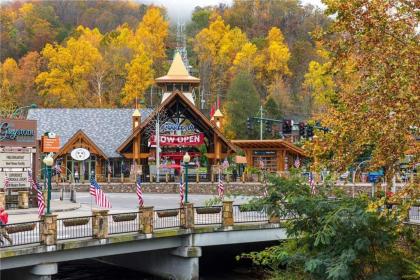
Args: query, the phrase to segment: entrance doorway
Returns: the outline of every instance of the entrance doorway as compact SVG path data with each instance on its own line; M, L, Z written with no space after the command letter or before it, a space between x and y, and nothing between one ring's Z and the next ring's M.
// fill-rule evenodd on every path
M96 168L95 170L96 160L96 156L92 155L89 158L83 161L77 161L70 157L69 155L67 158L67 167L71 174L67 173L67 178L68 180L73 179L69 176L73 175L76 182L78 181L80 182L84 182L90 179L91 176L95 176Z

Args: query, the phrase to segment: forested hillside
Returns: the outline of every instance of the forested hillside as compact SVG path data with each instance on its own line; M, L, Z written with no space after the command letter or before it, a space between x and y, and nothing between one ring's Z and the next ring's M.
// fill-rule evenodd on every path
M167 72L176 44L176 26L170 26L164 7L156 7L129 1L24 1L3 3L1 7L1 105L3 109L35 103L43 107L118 107L133 106L136 99L145 99L145 104L151 105L150 97L154 96L153 105L158 100L158 96L148 94L155 78ZM302 7L297 0L267 0L263 1L234 1L233 6L196 7L186 29L189 60L193 73L202 79L201 91L206 100L204 108L206 114L218 96L223 109L234 108L226 103L235 101L229 95L231 82L239 75L249 77L251 85L250 90L238 94L246 99L256 90L260 103L271 118L291 117L302 119L308 118L314 110L311 88L324 83L320 69L315 66L307 73L310 62L322 60L322 55L311 35L315 30L326 27L329 19L311 6ZM228 124L236 117L234 112L226 112ZM230 136L235 137L238 128L233 126ZM247 114L253 115L257 106L253 106Z

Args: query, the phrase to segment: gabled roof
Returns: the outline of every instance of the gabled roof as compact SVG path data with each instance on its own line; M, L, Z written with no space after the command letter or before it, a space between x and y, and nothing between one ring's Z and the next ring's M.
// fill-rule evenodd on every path
M50 109L36 108L38 109L29 109L27 119L37 120L37 140L46 132L53 132L60 137L60 143L67 143L69 140L77 131L82 130L104 153L108 158L121 157L116 151L119 146L132 132L132 115L135 109L68 109L64 108ZM141 109L142 120L145 120L151 111L150 109Z
M216 125L209 121L204 114L193 105L185 95L178 91L175 91L163 102L160 105L155 111L151 113L145 121L141 123L127 139L118 147L117 152L121 153L121 152L137 135L143 131L154 118L157 113L160 112L167 106L176 98L180 98L193 112L204 124L211 128L222 141L231 149L235 151L237 149L221 132Z
M272 140L232 140L232 143L239 147L240 148L264 148L268 149L273 148L286 148L299 155L305 157L307 157L306 152L301 148L288 141L283 140L279 139L274 139Z
M93 153L92 152L97 154L105 158L105 159L109 159L108 158L102 150L81 130L78 130L61 148L59 152L54 156L56 158L64 154L66 154L70 153L73 148L73 147L79 139L83 139L89 146L93 148L94 149L89 152Z
M189 74L182 60L182 59L181 55L177 52L176 52L173 60L167 75L157 78L154 80L158 83L176 82L180 82L199 83L200 81L201 80L197 78L190 75Z

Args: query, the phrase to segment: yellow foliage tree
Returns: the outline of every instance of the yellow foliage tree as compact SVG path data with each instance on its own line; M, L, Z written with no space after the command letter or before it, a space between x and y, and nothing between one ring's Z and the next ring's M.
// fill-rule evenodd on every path
M123 89L123 94L122 103L126 105L130 104L137 98L142 98L145 90L154 83L154 71L152 67L152 60L147 56L145 52L140 52L131 62L131 63L126 65L128 73L125 85Z
M1 86L0 99L1 101L0 110L4 110L16 104L15 96L16 92L16 86L15 81L18 70L18 66L16 62L13 58L7 58L0 66L0 80Z
M47 59L48 63L48 70L39 74L36 80L41 94L45 96L45 106L87 107L93 106L97 106L96 100L92 100L89 88L89 77L94 74L95 67L102 62L102 57L98 49L94 47L91 43L85 40L77 40L71 37L67 42L65 46L47 44L42 53L43 57Z
M160 9L152 6L147 11L142 20L139 24L135 33L135 38L137 46L136 54L144 50L148 55L149 57L154 63L165 58L166 57L165 50L165 41L168 35L168 31L169 23L163 17Z
M245 71L252 74L255 66L255 57L258 50L256 46L249 42L245 44L244 44L241 49L236 55L234 60L233 61L233 65L231 68L231 72L235 74L241 71Z

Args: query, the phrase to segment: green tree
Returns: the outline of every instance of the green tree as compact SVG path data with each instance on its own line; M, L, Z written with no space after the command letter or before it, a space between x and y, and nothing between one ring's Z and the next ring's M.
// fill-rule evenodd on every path
M271 247L263 251L242 255L253 260L255 264L269 267L279 279L320 279L343 280L352 279L356 280L377 279L400 279L407 271L408 264L402 260L404 256L411 256L412 247L415 243L415 238L410 237L409 231L403 222L407 216L409 207L414 200L404 202L397 208L389 211L385 205L386 199L370 200L365 196L353 198L335 193L338 199L332 200L328 198L335 190L328 186L318 186L315 194L311 194L311 189L306 180L296 174L290 178L278 177L272 177L268 186L268 195L253 202L257 206L268 205L268 211L277 217L294 216L285 223L288 240L277 246ZM415 189L411 187L411 198L416 197Z
M245 139L250 137L249 131L247 130L246 123L247 116L248 117L256 115L258 111L260 102L258 94L252 81L252 77L249 73L243 72L239 72L233 79L227 93L227 99L224 106L225 116L225 131L228 136L232 138ZM250 135L255 137L255 132Z

